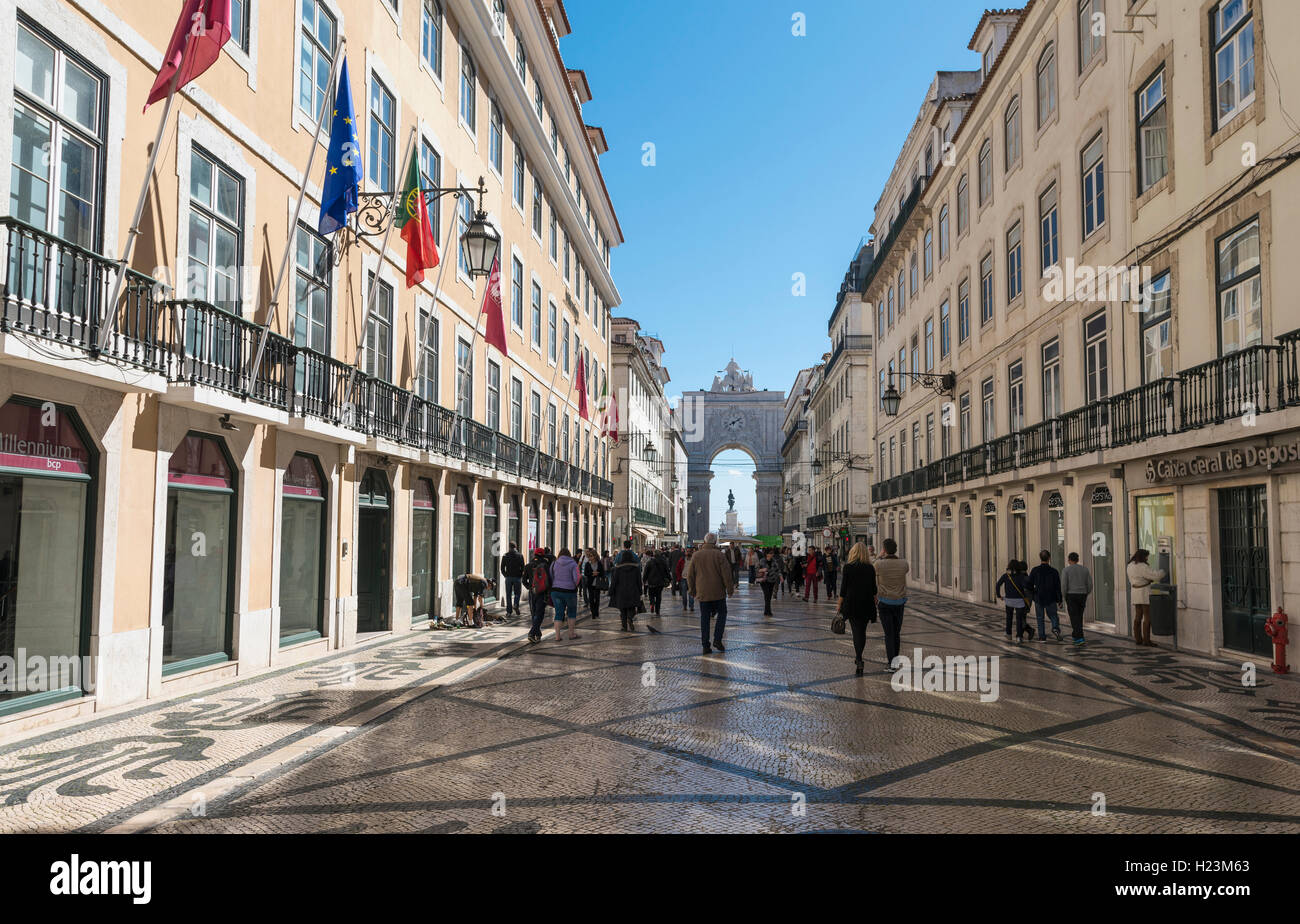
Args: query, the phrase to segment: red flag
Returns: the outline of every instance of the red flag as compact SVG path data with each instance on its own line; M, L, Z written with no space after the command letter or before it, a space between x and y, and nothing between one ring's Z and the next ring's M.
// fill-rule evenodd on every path
M406 265L406 284L409 289L423 280L425 270L437 266L439 257L433 236L425 198L421 185L419 165L412 156L406 182L394 221L400 229L400 235L407 244Z
M151 104L167 97L172 90L173 81L181 72L174 88L179 90L200 76L219 58L222 48L231 36L231 0L185 0L182 11L164 55L163 61L145 104L145 110Z
M485 338L486 342L496 347L504 355L508 355L506 334L503 320L500 287L500 262L499 254L494 260L485 293L482 309L487 315Z
M578 406L580 418L584 420L589 420L586 373L586 360L579 356L576 375L575 384L578 394Z

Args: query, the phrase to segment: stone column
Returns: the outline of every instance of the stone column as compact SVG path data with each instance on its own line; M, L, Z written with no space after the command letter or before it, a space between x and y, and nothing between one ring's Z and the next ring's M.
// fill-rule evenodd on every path
M757 511L755 531L760 534L775 535L780 534L783 525L780 521L782 516L782 473L778 471L756 471L753 476L756 482L756 495ZM777 506L773 509L774 502Z
M710 529L710 483L714 475L710 469L688 471L688 495L689 499L687 516L689 540L701 540Z

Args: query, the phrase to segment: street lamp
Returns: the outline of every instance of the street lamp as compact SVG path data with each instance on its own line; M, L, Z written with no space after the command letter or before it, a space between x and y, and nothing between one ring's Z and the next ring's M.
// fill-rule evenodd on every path
M647 443L643 451L643 456L646 461L652 463L655 461L657 453L652 443L647 442Z
M500 243L500 235L489 225L487 213L481 208L481 197L480 207L460 239L464 248L471 276L489 276L496 259Z
M901 395L892 382L895 377L905 376L910 380L939 394L951 397L955 396L956 380L956 372L948 372L940 374L929 373L901 372L886 374L890 381L882 397L882 402L886 415L892 417L897 415L901 399Z
M901 395L895 386L891 383L887 388L882 399L885 412L889 417L897 416L901 399Z

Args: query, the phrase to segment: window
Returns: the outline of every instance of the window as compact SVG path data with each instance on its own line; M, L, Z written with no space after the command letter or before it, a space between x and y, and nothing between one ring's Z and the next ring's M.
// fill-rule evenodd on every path
M302 224L297 228L293 330L294 345L329 355L330 278L333 261L330 243Z
M1153 186L1168 173L1167 144L1167 111L1165 96L1164 73L1162 68L1137 94L1139 192L1143 192Z
M932 371L934 363L934 325L933 318L926 318L924 328L924 368L926 372Z
M557 310L555 304L551 303L548 308L548 354L551 362L557 362Z
M541 396L536 392L530 392L530 424L529 435L531 443L535 447L540 445L541 423Z
M558 216L556 211L552 205L550 212L550 258L553 263L558 262Z
M420 165L423 183L431 187L439 187L441 183L442 158L440 154L422 138L420 145ZM441 243L440 231L441 221L441 197L434 195L427 205L431 228L436 243Z
M981 261L980 269L981 279L981 325L990 323L993 318L993 264L992 253L987 253Z
M539 174L534 170L533 175L532 224L533 234L540 240L542 235L543 207L542 187Z
M540 348L542 335L542 292L539 284L533 283L531 289L532 331L532 344Z
M443 15L440 0L423 0L421 24L420 55L440 81L442 74L442 47Z
M470 269L468 254L463 243L465 234L469 227L472 220L472 207L470 198L467 194L459 199L457 213L457 240L462 243L457 247L458 257L457 271L469 277Z
M231 7L231 39L243 52L248 53L250 46L250 28L248 4L251 0L232 0Z
M394 164L393 159L396 122L394 97L373 73L370 87L367 167L369 180L379 188L385 190L393 189Z
M189 229L189 297L205 300L233 314L240 314L240 269L243 251L242 230L244 189L242 179L195 144L191 153Z
M563 255L563 275L566 283L571 283L571 249L570 240L567 228L562 231L563 237L562 251Z
M877 337L884 337L886 323L885 316L885 306L883 300L877 304Z
M490 430L496 431L500 430L501 374L501 368L495 361L489 360L487 364L487 425Z
M891 287L887 292L888 326L892 328L895 317L895 290Z
M1220 319L1220 355L1225 355L1262 342L1260 225L1257 218L1250 223L1219 240L1217 247L1218 300Z
M464 419L472 418L473 400L473 368L471 344L462 338L457 338L456 369L456 412Z
M1105 222L1105 186L1103 135L1099 133L1085 148L1081 156L1083 184L1082 190L1083 212L1083 233L1085 238L1089 236Z
M969 219L969 200L968 177L964 175L959 179L957 195L957 231L960 236L967 230Z
M949 210L946 204L940 210L938 225L938 253L940 261L948 256L949 246Z
M461 120L469 129L472 134L476 131L476 69L472 58L467 48L461 45L461 60L459 102L459 115Z
M910 258L910 275L909 279L910 285L910 295L914 297L916 295L918 287L918 267L917 254L913 252Z
M1142 323L1143 365L1144 382L1151 382L1173 372L1172 361L1170 272L1166 271L1154 278L1143 294L1142 306Z
M949 301L945 299L940 308L939 338L940 358L947 357L950 351L950 308Z
M570 372L570 323L566 318L562 323L562 336L561 340L563 373L567 376Z
M897 278L898 312L900 317L904 314L905 310L906 298L904 284L904 270L900 268Z
M927 414L926 423L925 448L925 457L927 460L934 461L935 414L931 412Z
M99 178L102 159L104 78L84 68L58 46L37 34L20 21L17 30L17 50L14 74L13 141L10 204L11 215L87 249L97 249L97 227L102 204Z
M982 403L983 425L982 434L984 442L989 442L996 437L994 378L990 377L982 382Z
M544 104L543 91L540 83L537 79L535 74L534 81L534 103L539 123L544 125Z
M559 443L558 447L564 461L568 462L572 461L569 450L570 419L567 413L563 417Z
M1247 0L1223 0L1212 13L1212 26L1214 43L1212 61L1212 85L1215 101L1215 130L1227 124L1253 101L1255 93L1254 26Z
M489 144L489 156L491 167L499 176L503 171L503 160L504 134L503 121L499 105L493 98L490 102Z
M386 381L391 381L392 332L393 328L393 288L383 281L377 279L372 271L369 275L369 285L377 288L374 303L374 309L369 318L366 329L363 360L363 371L370 376Z
M963 343L970 337L970 283L968 278L960 282L958 293L959 308L958 319L958 331L959 343Z
M1056 109L1057 101L1057 77L1055 47L1054 43L1050 43L1040 56L1037 66L1036 86L1037 96L1037 125L1040 129Z
M959 435L960 449L964 451L970 448L971 442L971 392L965 392L959 398Z
M433 317L427 309L421 309L419 313L420 331L420 349L424 352L423 369L417 388L419 396L429 402L437 403L439 392L439 371L440 323L438 317Z
M923 254L923 269L925 277L928 278L933 274L933 230L927 228L924 235Z
M506 34L506 15L505 0L492 0L494 29L499 36L504 38Z
M511 384L510 432L512 438L517 441L522 441L523 412L522 381L512 377Z
M1020 103L1018 96L1013 98L1007 109L1004 119L1004 152L1006 169L1009 170L1020 158L1021 132Z
M919 341L917 335L913 334L911 342L911 364L909 368L913 373L920 372L920 358Z
M1045 275L1049 268L1057 264L1059 259L1059 236L1057 190L1055 182L1039 196L1040 236L1040 273Z
M553 457L556 455L557 438L556 425L556 405L552 403L547 405L547 454Z
M512 324L522 330L523 324L523 277L524 271L522 262L516 257L512 257L511 309L511 316Z
M1079 71L1081 75L1102 49L1105 23L1103 7L1103 0L1079 0L1078 10Z
M1009 304L1019 297L1023 288L1023 264L1021 223L1017 221L1007 233L1006 243L1007 249L1007 300Z
M301 23L299 69L298 106L315 120L320 117L323 106L332 98L334 89L330 84L330 75L336 50L337 28L336 22L320 0L301 0Z
M898 382L898 389L901 393L905 393L909 384L908 380L907 353L905 345L898 350L898 367L900 375Z
M914 469L921 467L925 461L920 455L921 441L920 422L913 422L912 429L912 439L911 444L912 464Z
M991 142L986 139L980 150L978 164L978 202L981 207L988 203L992 193L992 173Z
M515 142L513 184L513 194L514 202L521 210L524 206L525 186L525 166L523 148L516 137Z
M1042 370L1043 420L1048 420L1061 414L1063 410L1061 391L1060 344L1059 338L1055 338L1043 345L1041 350Z
M1088 403L1100 400L1109 396L1107 338L1107 321L1105 309L1084 320L1085 362L1085 386L1086 399Z
M1016 433L1024 428L1024 383L1023 364L1020 360L1010 364L1008 368L1008 392L1009 432Z
M280 613L279 641L281 645L320 637L323 628L322 579L325 572L325 495L319 466L311 456L295 454L284 472L281 499L282 504L279 595Z
M527 80L527 54L526 47L521 35L516 35L516 67L522 83L526 86Z

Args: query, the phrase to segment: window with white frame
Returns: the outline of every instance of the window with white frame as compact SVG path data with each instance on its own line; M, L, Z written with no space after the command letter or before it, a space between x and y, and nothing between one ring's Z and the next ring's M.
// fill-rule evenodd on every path
M1106 311L1102 309L1084 320L1085 370L1085 392L1087 403L1098 401L1109 396L1107 325Z
M1055 44L1050 42L1040 56L1037 64L1036 77L1037 109L1037 127L1041 128L1056 109L1057 103L1057 69Z
M1213 50L1212 55L1212 85L1215 103L1215 130L1227 124L1253 101L1255 92L1254 20L1247 0L1222 0L1212 13Z
M396 127L396 109L394 97L376 75L372 73L370 81L367 167L369 180L381 190L390 190L394 188L394 165L393 161Z
M996 417L994 379L990 377L983 381L981 390L982 400L983 427L982 432L983 441L988 442L996 438Z
M522 262L516 257L512 256L511 301L511 320L513 325L521 329L523 325L523 302L524 268Z
M969 218L969 200L968 177L963 174L959 181L957 189L957 231L959 235L965 232L968 226Z
M1009 433L1016 433L1024 428L1024 377L1023 362L1015 361L1008 366L1008 391Z
M511 438L517 441L523 441L523 388L522 381L517 378L511 378L510 418L510 432Z
M477 93L476 70L472 57L468 49L463 44L460 51L461 57L459 94L459 117L472 133L476 132L476 117Z
M533 283L531 289L531 309L532 315L531 336L532 344L540 348L542 335L542 289L537 283Z
M981 324L987 324L992 321L994 312L993 267L993 253L988 253L982 258L980 266L981 288Z
M301 0L298 106L315 120L320 117L322 109L333 97L334 89L329 83L337 42L337 23L321 0Z
M1040 237L1040 274L1046 274L1049 268L1057 264L1059 257L1059 225L1057 186L1053 182L1039 197Z
M1078 27L1079 73L1082 74L1101 51L1103 46L1105 29L1105 17L1102 0L1078 0Z
M1102 134L1098 133L1085 147L1081 155L1082 178L1083 234L1085 239L1104 224L1106 216L1104 147Z
M1063 413L1061 385L1060 345L1059 338L1053 338L1041 347L1041 366L1043 413L1043 420L1049 420Z
M1021 295L1023 288L1023 260L1021 224L1018 220L1007 232L1006 241L1007 265L1007 300L1009 304Z
M456 366L457 381L456 386L456 411L463 418L468 419L472 418L473 398L473 363L472 348L470 342L458 336L457 341Z
M959 343L963 343L970 337L970 281L967 277L958 286L958 333Z
M525 174L526 176L523 148L516 136L514 150L513 173L513 198L515 205L522 209L524 205L525 187Z
M503 172L504 129L503 120L499 104L494 97L490 101L489 146L489 158L492 169L500 176Z
M189 282L196 284L189 289L189 297L205 300L233 314L241 314L240 271L243 249L244 180L197 144L191 150L188 230Z
M425 400L434 403L438 403L439 387L439 367L440 323L438 318L432 315L428 309L421 309L419 313L420 331L420 348L423 352L423 370L417 388L419 396Z
M548 355L551 362L557 362L558 336L557 308L553 302L548 305Z
M949 250L949 244L950 236L949 232L950 220L948 204L944 204L940 210L938 224L938 255L940 260L946 258Z
M1226 355L1262 342L1262 285L1260 239L1260 224L1257 218L1220 239L1217 245L1217 274L1220 323L1220 355Z
M420 167L423 185L435 188L441 185L442 158L438 151L421 137L420 148ZM427 203L429 217L435 242L441 245L441 197L435 195Z
M992 170L991 141L985 140L979 152L978 167L978 200L981 207L988 203L992 193Z
M420 50L421 58L441 81L442 74L442 58L443 12L440 0L422 0Z
M1011 100L1004 118L1004 147L1005 165L1008 170L1020 160L1021 140L1021 128L1020 101L1018 95Z
M1172 350L1171 272L1165 271L1152 279L1144 291L1141 304L1142 314L1143 373L1145 382L1150 382L1173 373Z
M950 304L947 298L942 303L940 307L939 339L940 357L942 358L947 357L950 351Z
M463 195L458 199L457 214L457 240L461 244L457 247L458 259L458 271L468 276L470 272L469 256L464 243L464 236L472 221L472 204L468 195Z
M1137 95L1139 194L1151 188L1168 173L1167 142L1167 112L1164 75L1162 67L1142 88Z
M490 430L498 432L501 428L500 410L501 396L501 367L496 361L488 360L487 367L486 394L487 398L487 425Z
M369 275L369 285L376 288L373 311L370 315L367 323L363 356L363 371L372 377L388 382L392 380L393 288L382 280L377 279L372 271Z

